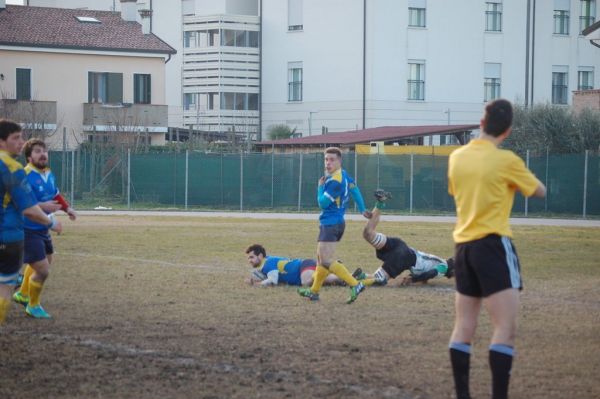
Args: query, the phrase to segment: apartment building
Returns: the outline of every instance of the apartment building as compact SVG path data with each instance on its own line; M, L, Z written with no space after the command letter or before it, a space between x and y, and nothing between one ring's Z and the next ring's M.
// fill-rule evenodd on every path
M263 133L272 125L284 123L305 135L382 126L478 123L485 102L500 96L521 104L548 103L570 106L573 91L600 87L600 56L580 32L597 19L596 0L458 0L450 2L438 0L284 0L263 0L261 8L262 46L262 75L268 79L263 79L261 113Z

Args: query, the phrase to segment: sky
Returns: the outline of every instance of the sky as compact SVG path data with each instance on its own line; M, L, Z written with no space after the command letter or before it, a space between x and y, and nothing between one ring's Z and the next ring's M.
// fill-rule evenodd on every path
M6 3L9 4L14 4L23 5L24 1L22 0L6 0Z

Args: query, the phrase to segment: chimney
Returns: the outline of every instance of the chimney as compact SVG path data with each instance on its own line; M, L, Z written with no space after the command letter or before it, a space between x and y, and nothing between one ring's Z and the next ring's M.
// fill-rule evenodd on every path
M136 4L137 0L121 0L121 16L123 20L131 22L137 22L137 6Z
M151 20L153 12L152 10L146 9L138 10L141 17L142 33L145 34L150 34L151 32Z

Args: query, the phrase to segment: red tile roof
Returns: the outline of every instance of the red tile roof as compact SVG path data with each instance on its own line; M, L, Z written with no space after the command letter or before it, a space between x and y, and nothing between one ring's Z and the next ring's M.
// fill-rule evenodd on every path
M177 51L153 34L143 35L140 23L124 21L119 12L98 11L7 5L5 9L0 9L0 45L91 50L173 54ZM77 17L94 17L101 23L88 23L78 21Z
M343 132L289 139L259 142L255 144L259 146L284 145L320 145L324 144L335 145L347 145L368 143L374 141L393 141L397 139L402 139L410 137L417 137L434 135L460 133L473 130L479 128L479 125L473 124L469 125L441 125L419 126L388 126Z

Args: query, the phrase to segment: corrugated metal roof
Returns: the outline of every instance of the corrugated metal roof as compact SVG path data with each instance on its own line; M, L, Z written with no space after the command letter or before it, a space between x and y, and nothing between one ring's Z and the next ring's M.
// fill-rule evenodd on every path
M342 132L297 138L259 142L255 144L261 146L282 145L295 146L308 145L320 145L324 144L333 145L342 145L363 144L375 141L393 141L396 139L402 139L410 137L417 137L458 133L478 129L480 125L473 124L469 125L440 125L418 126L389 126Z
M124 21L118 12L37 7L7 5L5 9L0 10L0 45L34 47L95 50L157 53L164 54L173 54L177 51L153 34L143 34L140 23ZM100 22L81 22L77 17L94 18Z

